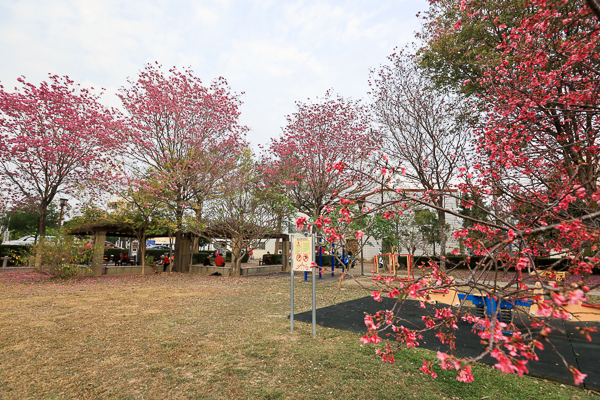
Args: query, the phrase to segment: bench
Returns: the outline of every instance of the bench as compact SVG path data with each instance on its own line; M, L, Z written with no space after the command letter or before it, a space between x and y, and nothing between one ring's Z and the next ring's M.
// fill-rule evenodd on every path
M261 261L261 259L259 259L259 266L264 265L271 265L273 264L272 255L270 254L264 254Z

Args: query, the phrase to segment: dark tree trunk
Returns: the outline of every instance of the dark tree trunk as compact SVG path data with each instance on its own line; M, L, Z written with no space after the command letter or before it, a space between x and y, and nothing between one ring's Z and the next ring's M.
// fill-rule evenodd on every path
M146 237L145 233L140 236L139 243L138 253L140 254L140 258L138 261L138 265L141 265L141 274L144 275L145 271L145 262L146 242Z
M178 198L178 206L176 210L176 225L175 242L174 261L171 266L171 271L180 272L185 272L187 264L185 263L190 260L184 260L183 253L183 239L183 233L181 230L183 218L183 208L179 206L180 201Z
M446 248L446 214L443 210L438 210L439 231L440 241L440 266L442 270L446 270L446 262L445 258ZM437 206L444 208L444 199L441 195L437 201Z
M184 272L185 268L185 261L182 256L184 252L183 249L183 234L180 230L175 233L175 242L174 261L171 266L171 270L177 272Z
M48 203L42 201L38 207L39 218L38 233L39 235L37 239L37 243L43 241L46 234L46 225L47 211ZM36 271L40 271L42 262L41 250L37 250L35 256L35 262L34 266Z
M198 251L198 247L199 239L198 237L194 237L193 239L191 252L190 257L189 266L189 270L188 272L192 273L192 269L193 257L194 253Z
M600 3L596 0L586 0L587 5L588 5L598 20L600 21Z

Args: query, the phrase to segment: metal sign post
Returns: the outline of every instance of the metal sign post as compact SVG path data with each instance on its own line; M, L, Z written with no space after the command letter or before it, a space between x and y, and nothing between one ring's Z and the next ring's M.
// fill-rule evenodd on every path
M292 333L294 329L294 269L290 267L291 273L291 300L290 302L291 306L290 321L290 329Z
M301 271L306 272L312 269L312 275L313 279L312 286L313 291L312 296L312 303L313 313L312 317L313 323L313 337L316 337L316 306L315 275L315 268L311 267L314 265L314 236L308 237L301 236L303 237L293 237L292 257L292 261L290 277L291 281L290 285L291 291L291 297L290 304L291 308L290 317L290 330L293 331L294 315L294 271Z
M316 337L316 270L314 263L311 263L312 269L312 334L313 338ZM311 253L314 257L314 247L315 239L314 234L311 239Z

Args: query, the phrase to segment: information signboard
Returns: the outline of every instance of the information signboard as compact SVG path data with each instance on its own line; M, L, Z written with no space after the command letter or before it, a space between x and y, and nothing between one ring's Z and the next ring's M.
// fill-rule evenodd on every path
M293 271L310 271L313 260L313 255L314 251L312 245L312 237L295 237L293 240L292 267Z

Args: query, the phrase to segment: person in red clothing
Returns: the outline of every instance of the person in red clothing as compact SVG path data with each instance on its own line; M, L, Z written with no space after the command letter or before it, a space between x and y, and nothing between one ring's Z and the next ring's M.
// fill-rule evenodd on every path
M168 272L168 270L170 263L170 259L168 254L165 254L163 261L164 271L164 272Z
M223 267L225 265L225 261L223 257L219 254L216 258L215 261L215 265L219 267Z
M120 259L119 261L120 265L125 265L129 263L130 261L130 259L127 253L123 253L120 255Z

